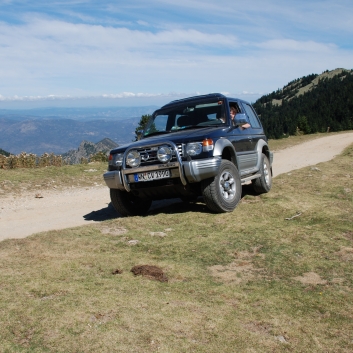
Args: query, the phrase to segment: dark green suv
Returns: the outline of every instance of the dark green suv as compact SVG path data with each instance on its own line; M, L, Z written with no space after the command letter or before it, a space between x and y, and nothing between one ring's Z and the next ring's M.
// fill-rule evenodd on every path
M148 212L153 200L165 199L178 197L186 201L194 201L201 195L209 209L214 212L229 212L234 210L241 198L242 184L251 184L256 193L267 193L272 187L272 167L273 155L269 148L260 120L250 104L242 100L215 93L173 101L154 112L139 140L128 145L120 146L110 152L108 171L104 175L105 182L110 189L111 202L122 216L142 215Z

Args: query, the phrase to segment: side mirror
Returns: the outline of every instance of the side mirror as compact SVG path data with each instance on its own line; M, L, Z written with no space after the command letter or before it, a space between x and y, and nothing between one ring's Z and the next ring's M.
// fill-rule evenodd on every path
M239 113L235 115L234 122L235 125L240 126L244 125L248 123L248 121L245 114L241 113Z

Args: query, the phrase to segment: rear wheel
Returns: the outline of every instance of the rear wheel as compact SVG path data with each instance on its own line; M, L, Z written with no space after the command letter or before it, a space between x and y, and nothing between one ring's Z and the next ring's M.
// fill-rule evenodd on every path
M202 181L202 191L205 203L209 209L217 213L230 212L235 209L241 198L242 187L238 170L234 164L227 160L222 160L218 175L213 178Z
M266 155L262 154L261 158L261 162L260 169L261 177L253 180L252 183L253 189L256 193L260 194L269 192L272 186L272 176L270 164L268 159Z
M152 200L137 197L131 193L117 189L110 189L110 195L111 201L113 205L117 212L118 212L123 216L138 216L145 215L148 211L151 205Z

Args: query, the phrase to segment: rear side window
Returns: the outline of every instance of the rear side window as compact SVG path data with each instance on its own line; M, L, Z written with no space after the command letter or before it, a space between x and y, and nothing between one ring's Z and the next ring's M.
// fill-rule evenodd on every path
M252 107L250 105L243 103L243 106L249 118L251 126L254 128L261 128L261 126L257 117L254 112Z

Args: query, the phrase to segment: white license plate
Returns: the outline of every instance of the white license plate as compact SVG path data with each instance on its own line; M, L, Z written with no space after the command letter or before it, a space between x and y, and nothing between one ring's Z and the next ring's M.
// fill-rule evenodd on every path
M170 173L168 169L164 170L161 170L149 172L139 173L134 174L134 178L135 182L146 181L156 180L170 177Z

